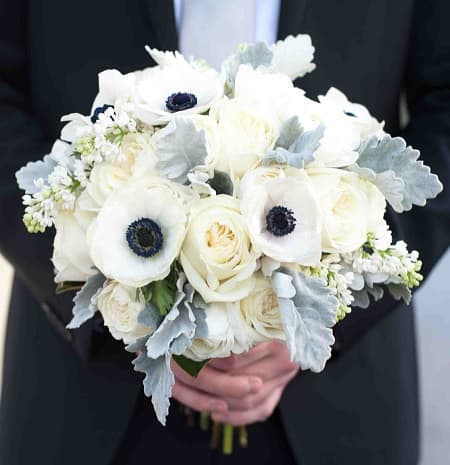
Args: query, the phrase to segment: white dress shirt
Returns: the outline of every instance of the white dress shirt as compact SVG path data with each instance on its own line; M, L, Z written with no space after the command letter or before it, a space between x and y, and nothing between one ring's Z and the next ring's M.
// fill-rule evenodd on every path
M197 57L206 59L208 63L217 68L225 57L234 51L238 44L245 42L265 41L270 44L276 41L280 6L280 0L174 0L175 17L179 36L179 50L187 57Z

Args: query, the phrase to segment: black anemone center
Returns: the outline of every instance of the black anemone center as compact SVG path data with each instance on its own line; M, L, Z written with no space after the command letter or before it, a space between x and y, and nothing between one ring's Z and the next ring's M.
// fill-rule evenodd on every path
M168 110L172 112L176 112L192 108L197 104L197 98L194 94L183 92L172 93L167 99L166 102L166 106Z
M163 243L163 235L160 226L154 221L148 218L142 218L135 221L128 226L126 233L126 237L129 247L136 255L147 258L153 256L162 249Z
M91 119L91 122L95 124L98 119L99 115L103 113L109 108L114 108L114 106L113 105L105 104L105 105L97 107L94 111L90 119Z
M296 226L296 220L293 214L293 211L285 207L281 206L275 206L270 210L266 216L266 227L269 232L276 236L282 236L290 234L294 230Z

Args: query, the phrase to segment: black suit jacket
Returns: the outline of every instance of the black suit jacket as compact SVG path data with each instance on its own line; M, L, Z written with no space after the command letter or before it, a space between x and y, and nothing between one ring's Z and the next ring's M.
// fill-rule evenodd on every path
M123 434L140 388L140 377L131 371L130 359L120 345L96 331L95 322L70 333L63 326L70 320L71 298L54 295L53 273L49 260L52 234L28 236L21 222L20 194L15 185L14 172L27 161L43 157L60 131L60 115L75 111L87 113L97 88L96 73L112 66L125 73L151 64L142 45L175 50L177 39L171 0L80 0L70 2L59 0L0 0L0 250L14 266L18 277L13 292L7 338L3 394L0 412L0 463L15 465L38 459L39 463L84 463L107 464ZM342 89L352 100L365 104L375 116L386 121L387 131L405 136L409 143L422 150L424 160L438 173L446 187L450 172L450 33L447 27L450 5L447 0L339 0L284 0L281 9L278 37L301 32L311 34L316 50L317 69L299 82L311 97L324 92L332 85ZM356 310L336 327L336 344L333 359L322 374L301 373L286 389L280 408L288 436L300 464L415 464L418 452L418 423L413 314L387 297L367 310ZM422 254L426 274L448 246L450 228L449 195L446 191L437 199L400 217L390 213L390 222L395 234L402 237ZM400 127L399 100L405 95L411 120L403 132Z

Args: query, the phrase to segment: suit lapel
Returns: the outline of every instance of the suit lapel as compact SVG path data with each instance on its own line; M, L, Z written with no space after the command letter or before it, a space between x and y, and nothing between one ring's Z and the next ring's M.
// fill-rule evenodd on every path
M139 0L141 7L141 11L144 17L144 23L150 28L154 35L157 43L153 45L162 50L176 50L178 47L178 37L176 27L174 9L172 0Z
M279 21L278 26L278 39L280 40L291 34L291 35L295 35L301 32L307 0L281 0Z

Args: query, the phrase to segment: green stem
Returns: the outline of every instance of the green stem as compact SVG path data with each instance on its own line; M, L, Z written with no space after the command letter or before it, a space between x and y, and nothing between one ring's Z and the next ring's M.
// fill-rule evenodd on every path
M222 447L224 455L228 455L232 454L233 448L234 427L230 424L224 424L223 427L223 442Z
M214 421L212 427L211 439L210 446L211 449L217 449L219 441L221 424L217 422Z
M188 427L193 428L195 425L195 415L194 411L187 407L186 406L185 411L186 419Z
M207 412L202 411L201 413L200 411L200 422L199 420L200 425L200 429L203 431L207 431L209 428L209 413Z
M248 445L248 435L246 426L241 426L239 429L239 441L240 445L242 448L246 448Z

